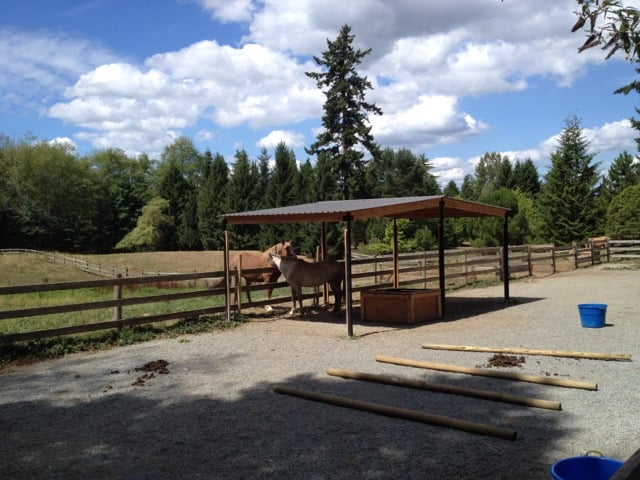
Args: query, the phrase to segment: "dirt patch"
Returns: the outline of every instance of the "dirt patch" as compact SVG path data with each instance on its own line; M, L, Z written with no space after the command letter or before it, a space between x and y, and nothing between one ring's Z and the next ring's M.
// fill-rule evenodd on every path
M489 358L487 363L483 365L479 366L479 368L492 368L497 367L501 368L516 367L522 368L522 364L526 362L525 356L520 356L500 354L496 354Z
M147 372L137 378L132 384L134 386L144 386L147 381L154 378L156 373L161 374L168 374L169 372L167 367L170 363L165 360L160 359L158 360L149 362L144 365L140 367L135 368L135 371L140 371Z

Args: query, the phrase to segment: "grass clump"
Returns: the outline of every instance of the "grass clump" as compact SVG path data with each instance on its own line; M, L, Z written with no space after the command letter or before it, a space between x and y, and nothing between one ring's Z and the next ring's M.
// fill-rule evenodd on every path
M149 325L130 327L125 327L121 329L89 334L64 336L23 342L5 343L0 343L0 368L9 364L27 364L62 357L73 353L97 351L144 342L159 338L174 338L184 335L191 335L223 330L238 327L249 319L244 315L235 314L228 322L225 315L205 315L198 317L186 318L167 326L157 326Z

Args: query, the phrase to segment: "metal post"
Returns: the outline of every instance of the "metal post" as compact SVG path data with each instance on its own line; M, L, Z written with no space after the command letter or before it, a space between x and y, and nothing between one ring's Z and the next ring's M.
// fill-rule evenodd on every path
M224 253L223 257L225 276L225 296L226 318L229 323L231 320L230 293L230 286L229 263L229 236L228 231L229 230L225 229L224 234Z
M398 236L397 221L395 217L393 220L393 288L399 288L399 271L398 248Z
M439 267L439 279L440 297L442 318L444 318L446 310L445 305L445 289L446 285L445 278L445 266L444 243L444 210L445 202L442 198L439 203L439 216L438 241Z
M353 337L353 325L351 312L353 303L352 300L352 293L351 258L351 222L353 218L351 215L347 215L342 218L346 223L346 227L344 231L345 264L345 272L344 287L345 291L346 313L347 333L349 337Z
M508 252L508 215L505 214L504 218L503 235L503 273L504 291L504 295L505 301L509 302L509 275Z

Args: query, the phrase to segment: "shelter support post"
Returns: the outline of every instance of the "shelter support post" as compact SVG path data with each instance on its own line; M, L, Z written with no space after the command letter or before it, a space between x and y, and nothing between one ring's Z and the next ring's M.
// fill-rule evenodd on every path
M438 239L438 248L439 280L441 311L442 318L444 318L446 309L445 302L445 289L446 285L445 278L445 265L444 242L444 208L445 204L444 199L441 199L439 203L439 216Z
M327 258L327 230L326 223L322 221L321 228L320 251L319 260L323 260ZM323 304L327 306L329 299L329 290L327 284L323 284Z
M398 238L397 219L393 217L393 279L393 288L399 288L399 270L398 247Z
M230 293L230 284L229 261L229 234L227 228L224 231L224 252L223 259L225 275L225 301L227 323L231 321ZM226 220L225 223L226 226Z
M344 291L345 303L345 318L347 326L347 333L349 337L353 337L352 306L352 277L351 272L352 268L351 261L351 222L353 218L351 215L346 215L343 220L346 222L346 227L344 231L345 265Z
M506 215L504 216L503 237L503 274L504 296L505 302L509 302L509 264L508 259L509 255L508 250L508 216Z

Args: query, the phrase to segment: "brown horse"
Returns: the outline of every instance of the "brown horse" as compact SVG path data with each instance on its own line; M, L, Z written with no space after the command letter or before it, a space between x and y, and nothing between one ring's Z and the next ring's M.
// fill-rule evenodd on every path
M253 283L273 283L277 281L281 273L273 264L270 260L269 255L273 253L286 257L290 256L295 257L296 255L292 245L292 241L283 241L270 247L259 254L252 254L246 253L235 256L229 263L229 271L237 270L240 262L240 256L242 256L242 276L246 283L246 291L248 302L251 303L250 292L250 288ZM258 273L247 272L247 270L256 269L264 269L266 268L270 269L268 272ZM271 300L272 288L267 288L267 299ZM225 282L224 278L214 287L221 287ZM266 309L270 310L272 308L268 305Z
M329 283L333 295L335 300L334 309L334 313L339 313L342 301L342 285L344 278L344 265L332 259L328 259L316 262L308 262L296 257L287 257L276 254L269 254L273 263L282 273L289 284L291 289L293 304L292 308L289 314L294 314L296 305L296 298L299 301L301 313L304 313L302 291L302 287L314 287Z

